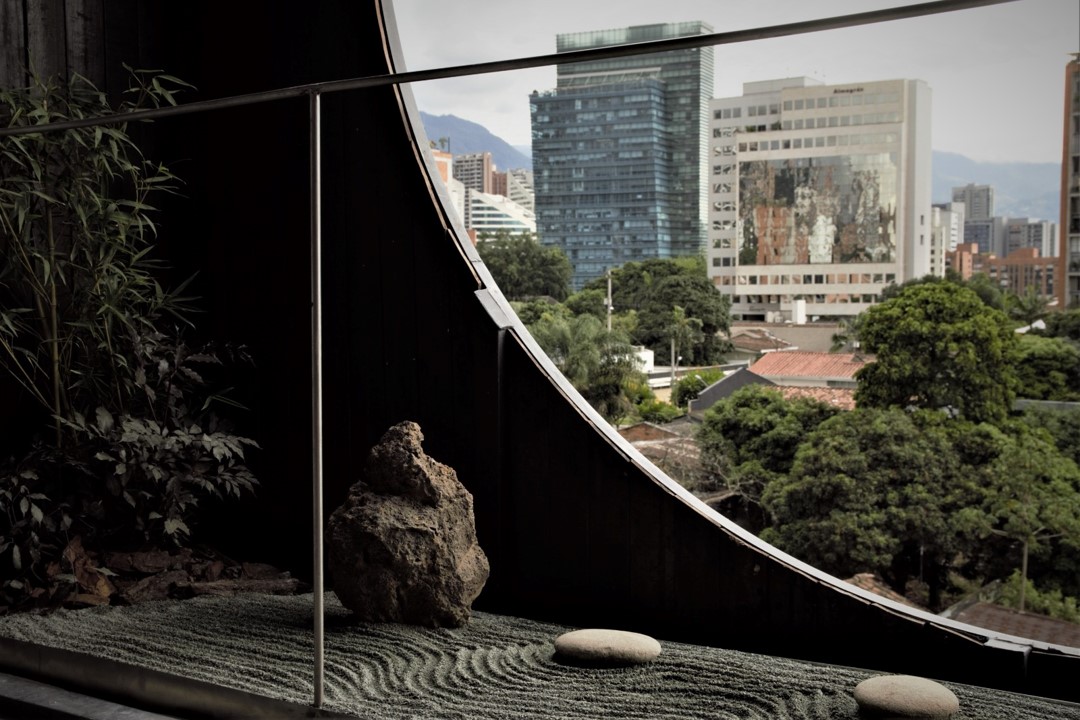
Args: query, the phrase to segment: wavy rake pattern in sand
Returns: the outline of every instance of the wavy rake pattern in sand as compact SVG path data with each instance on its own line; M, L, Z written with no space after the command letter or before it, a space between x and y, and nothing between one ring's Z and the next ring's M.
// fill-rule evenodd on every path
M859 716L850 691L871 673L667 642L661 657L650 665L619 669L582 669L554 662L552 640L568 628L550 624L478 613L467 628L431 630L406 626L353 624L330 596L327 618L326 708L363 717L454 720L557 718L701 718L733 720L853 720ZM56 613L49 616L11 616L0 619L0 635L105 657L294 702L309 703L312 691L310 661L312 650L310 597L247 596L234 599L212 598ZM1077 708L949 684L961 699L962 711L957 720L1061 720L1077 717Z

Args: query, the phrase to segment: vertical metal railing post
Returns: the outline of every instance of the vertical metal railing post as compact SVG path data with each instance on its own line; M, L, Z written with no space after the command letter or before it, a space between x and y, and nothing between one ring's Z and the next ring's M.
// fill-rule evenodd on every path
M322 708L324 691L324 609L323 580L323 486L322 464L323 446L322 423L322 330L321 297L321 98L317 89L309 92L310 210L312 341L312 487L313 509L313 614L314 648L313 678L314 692L313 705L317 708Z

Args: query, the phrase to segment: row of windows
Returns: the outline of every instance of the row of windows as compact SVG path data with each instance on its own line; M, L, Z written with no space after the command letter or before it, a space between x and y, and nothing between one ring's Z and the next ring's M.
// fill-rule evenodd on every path
M863 133L865 134L834 135L805 138L767 140L738 143L738 153L826 147L839 147L888 144L897 143L898 133ZM717 176L728 175L735 172L735 163L725 163L713 166L712 174ZM717 147L717 154L726 155L732 154ZM714 190L714 192L726 192L719 190Z
M859 106L896 103L900 101L900 93L845 93L824 97L790 100L785 100L782 105L784 111L797 111L821 108ZM774 115L780 112L782 106L778 103L750 105L746 107L746 116L751 117ZM739 107L718 109L714 111L714 119L740 119L743 115L743 108Z
M749 275L727 276L720 278L722 285L804 285L891 284L896 282L896 273L818 273L816 274ZM713 258L713 267L732 267L732 262L723 263L724 259L731 262L732 258Z
M783 110L787 111L831 107L841 107L896 103L900 101L900 93L842 93L824 97L789 100L783 101Z
M780 107L779 103L774 103L767 106L763 104L755 106L749 106L747 109L747 114L749 117L762 116L769 114L775 114L779 113Z
M615 203L602 203L601 205L607 212L614 206L616 217L620 220L631 218L650 218L657 217L663 219L667 217L665 206L659 205L639 203L635 205L627 205L619 206ZM549 208L542 205L538 211L537 216L546 221L552 222L561 220L566 221L577 219L582 211L577 209L557 204ZM616 196L616 198L625 200L625 196ZM655 198L650 201L656 203Z
M819 136L815 138L800 138L739 143L738 152L750 152L787 149L795 149L821 147L870 145L886 143L895 143L898 138L898 133L866 133L862 134Z
M879 300L879 296L872 294L816 294L802 296L809 302L820 304L835 304L874 303ZM787 295L735 295L732 303L739 304L745 303L752 304L778 304L782 302L790 302L794 297Z
M901 122L901 112L894 111L892 112L859 114L788 120L781 121L781 130L794 130L833 127L842 127Z

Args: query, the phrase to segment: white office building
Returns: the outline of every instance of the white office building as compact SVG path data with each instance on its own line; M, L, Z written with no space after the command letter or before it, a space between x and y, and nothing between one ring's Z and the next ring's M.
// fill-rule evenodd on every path
M947 254L955 251L958 245L964 244L965 203L961 201L932 206L930 274L940 277L945 276Z
M804 300L808 317L854 316L874 303L886 286L930 273L932 234L931 189L930 88L920 80L895 80L827 86L807 77L745 83L743 96L713 100L708 271L717 288L732 299L732 314L736 319L789 320L796 300Z
M478 235L491 235L504 230L512 235L536 232L536 222L534 212L503 196L479 192L471 189L466 189L467 198L465 222L466 228L475 230Z

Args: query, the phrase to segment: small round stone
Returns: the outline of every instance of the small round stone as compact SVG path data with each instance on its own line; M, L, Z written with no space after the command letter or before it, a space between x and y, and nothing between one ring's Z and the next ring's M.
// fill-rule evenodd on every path
M870 678L858 684L854 691L854 697L862 713L868 717L895 719L929 719L948 718L959 711L959 701L954 693L939 683L923 678L904 675L887 675Z
M597 666L620 666L641 664L655 659L661 652L661 646L656 640L646 635L632 632L603 629L584 629L565 633L555 640L556 657L569 662Z

